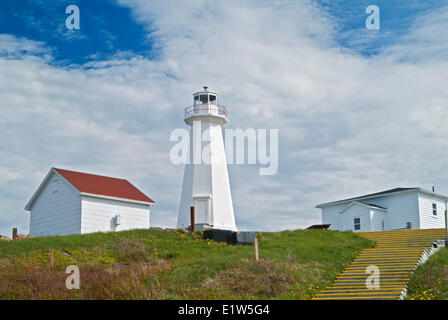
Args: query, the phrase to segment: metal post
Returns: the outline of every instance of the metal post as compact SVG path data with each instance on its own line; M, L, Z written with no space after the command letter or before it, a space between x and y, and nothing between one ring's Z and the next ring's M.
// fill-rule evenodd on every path
M194 207L190 207L190 219L191 223L190 230L193 234L195 231L195 216L194 211L195 211Z
M258 239L259 238L255 237L254 242L255 256L255 260L258 261L259 259L258 243Z
M17 239L17 228L13 228L12 231L12 238L13 240Z

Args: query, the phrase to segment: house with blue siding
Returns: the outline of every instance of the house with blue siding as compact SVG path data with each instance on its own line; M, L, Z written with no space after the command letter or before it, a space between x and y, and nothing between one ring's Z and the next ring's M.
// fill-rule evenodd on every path
M324 203L315 206L322 210L322 224L330 224L329 229L334 230L360 232L411 229L445 228L445 213L447 209L448 196L442 194L416 187L410 188L397 188L347 199Z

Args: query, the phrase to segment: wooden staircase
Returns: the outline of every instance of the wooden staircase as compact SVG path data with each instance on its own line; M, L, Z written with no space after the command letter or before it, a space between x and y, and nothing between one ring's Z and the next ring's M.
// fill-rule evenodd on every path
M401 230L374 232L368 232L358 233L362 236L375 242L376 244L375 248L365 249L344 269L331 286L318 293L312 300L378 299L381 300L400 299L406 288L408 282L413 271L424 256L428 254L434 240L445 239L445 229L417 229L415 230ZM373 265L379 268L379 289L368 289L366 283L367 278L372 274L366 272L366 267Z

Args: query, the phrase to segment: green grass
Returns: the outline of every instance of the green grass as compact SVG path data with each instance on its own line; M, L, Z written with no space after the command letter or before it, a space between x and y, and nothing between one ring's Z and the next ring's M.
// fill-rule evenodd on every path
M409 282L407 299L412 300L448 300L448 248L442 248L425 263L421 265L416 269Z
M204 240L198 235L188 234L178 231L148 230L135 230L113 233L98 233L82 235L43 237L13 241L0 241L0 299L310 299L319 289L329 285L345 266L363 248L372 247L373 243L353 233L317 230L300 230L258 234L260 253L260 261L254 261L254 246L233 246ZM69 265L78 265L81 273L81 290L66 290L65 285L65 268ZM55 266L49 267L49 248L55 249Z

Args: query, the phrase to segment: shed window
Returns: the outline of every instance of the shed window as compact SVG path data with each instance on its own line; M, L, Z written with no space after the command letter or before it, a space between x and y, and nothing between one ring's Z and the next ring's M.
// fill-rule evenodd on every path
M408 229L412 229L412 225L411 222L407 222L406 224L406 228Z
M354 230L360 230L361 228L360 218L354 218Z
M437 215L437 205L438 204L434 203L432 205L432 211L433 215Z

